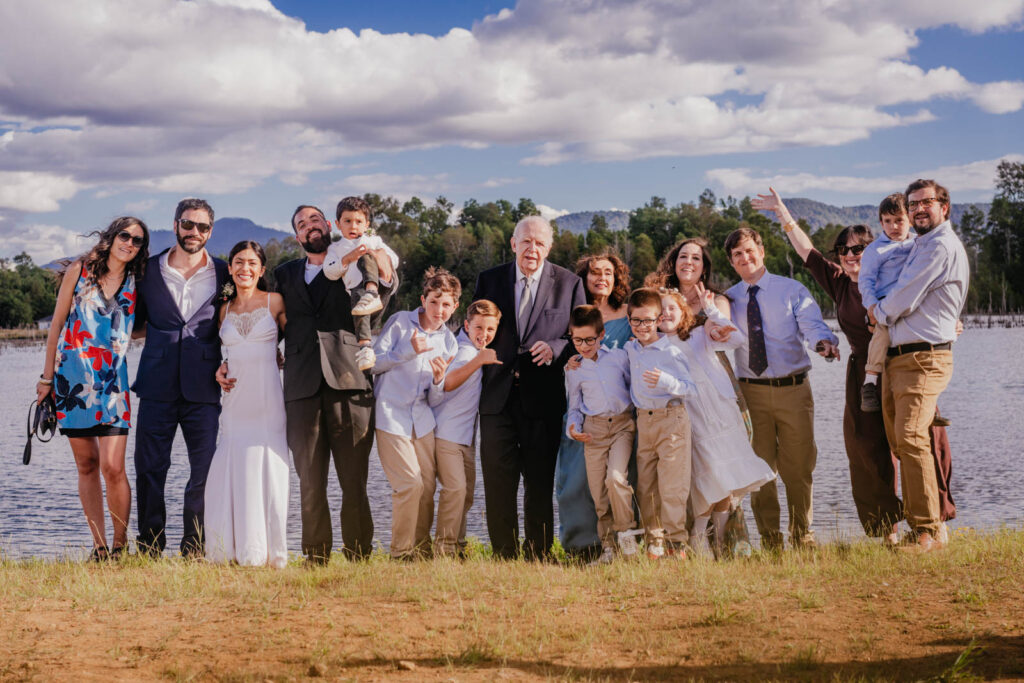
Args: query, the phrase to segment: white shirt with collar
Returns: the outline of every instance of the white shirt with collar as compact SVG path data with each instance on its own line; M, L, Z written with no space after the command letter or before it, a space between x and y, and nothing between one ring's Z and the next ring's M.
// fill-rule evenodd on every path
M204 264L187 280L182 273L169 265L168 260L170 250L161 255L159 263L161 274L184 320L188 321L208 301L216 294L216 271L213 260L205 249L203 250Z
M516 275L514 299L515 313L517 317L522 297L524 286L522 279L526 276L528 286L530 287L531 305L531 311L536 302L536 298L539 286L539 280L546 264L546 260L544 260L533 274L528 276L522 272L517 261L515 267Z

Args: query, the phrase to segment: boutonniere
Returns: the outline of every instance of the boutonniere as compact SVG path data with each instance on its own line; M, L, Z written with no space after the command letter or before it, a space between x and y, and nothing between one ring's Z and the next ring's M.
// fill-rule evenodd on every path
M220 298L222 301L226 301L232 297L235 293L235 288L233 282L226 282L222 287L220 293Z

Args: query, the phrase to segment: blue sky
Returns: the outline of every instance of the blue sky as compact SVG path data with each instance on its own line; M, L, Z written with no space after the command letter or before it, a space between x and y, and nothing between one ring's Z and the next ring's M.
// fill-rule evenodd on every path
M222 216L241 216L284 230L294 205L315 202L329 211L341 196L366 192L431 200L441 194L454 201L531 198L551 217L569 211L636 208L656 194L672 202L693 201L706 186L720 195L749 196L773 184L785 196L804 196L841 205L872 203L918 176L933 175L950 187L955 202L990 200L995 166L1001 158L1024 160L1024 0L990 0L986 2L810 3L801 0L676 3L657 0L520 0L516 2L326 2L250 0L57 0L45 3L3 3L0 11L0 257L26 250L39 261L78 251L86 244L78 236L123 214L139 215L154 228L170 228L174 204L183 196L204 196Z

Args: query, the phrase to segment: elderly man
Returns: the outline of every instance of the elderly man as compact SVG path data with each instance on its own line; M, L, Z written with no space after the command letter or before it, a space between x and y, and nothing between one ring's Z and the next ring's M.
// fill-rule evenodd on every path
M770 273L765 268L763 243L759 234L747 227L732 232L725 241L725 251L741 281L726 291L732 302L732 320L747 337L747 344L735 351L736 369L742 392L751 413L754 450L780 477L785 485L789 516L790 545L796 549L815 546L812 528L812 482L817 453L814 437L814 401L807 377L811 363L804 344L812 345L825 358L838 358L838 339L823 321L820 310L805 286L795 280ZM781 550L780 511L776 481L771 481L750 497L763 548Z
M950 200L948 191L933 180L918 179L906 189L907 206L917 237L897 282L887 297L869 310L869 317L890 327L890 345L883 374L882 405L888 440L900 461L901 479L905 516L911 530L898 547L909 552L927 552L945 547L945 539L938 537L941 531L940 502L934 461L931 453L929 429L935 414L938 397L951 380L953 365L951 346L956 337L956 326L968 293L969 271L967 255L949 220Z
M553 488L555 467L566 403L563 368L568 352L566 336L571 309L585 303L583 283L574 273L545 261L552 243L552 228L545 219L533 215L518 222L510 242L516 260L480 273L473 300L487 299L497 304L503 315L491 346L502 364L485 366L480 403L481 457L488 531L496 559L513 559L519 554L517 502L520 476L524 486L524 556L528 559L548 559L553 542Z

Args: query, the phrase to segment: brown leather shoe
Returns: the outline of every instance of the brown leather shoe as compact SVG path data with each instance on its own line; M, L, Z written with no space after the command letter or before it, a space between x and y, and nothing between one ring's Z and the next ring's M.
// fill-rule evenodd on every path
M945 546L935 539L930 532L922 531L911 537L905 539L897 548L899 551L910 554L922 554L944 549Z

